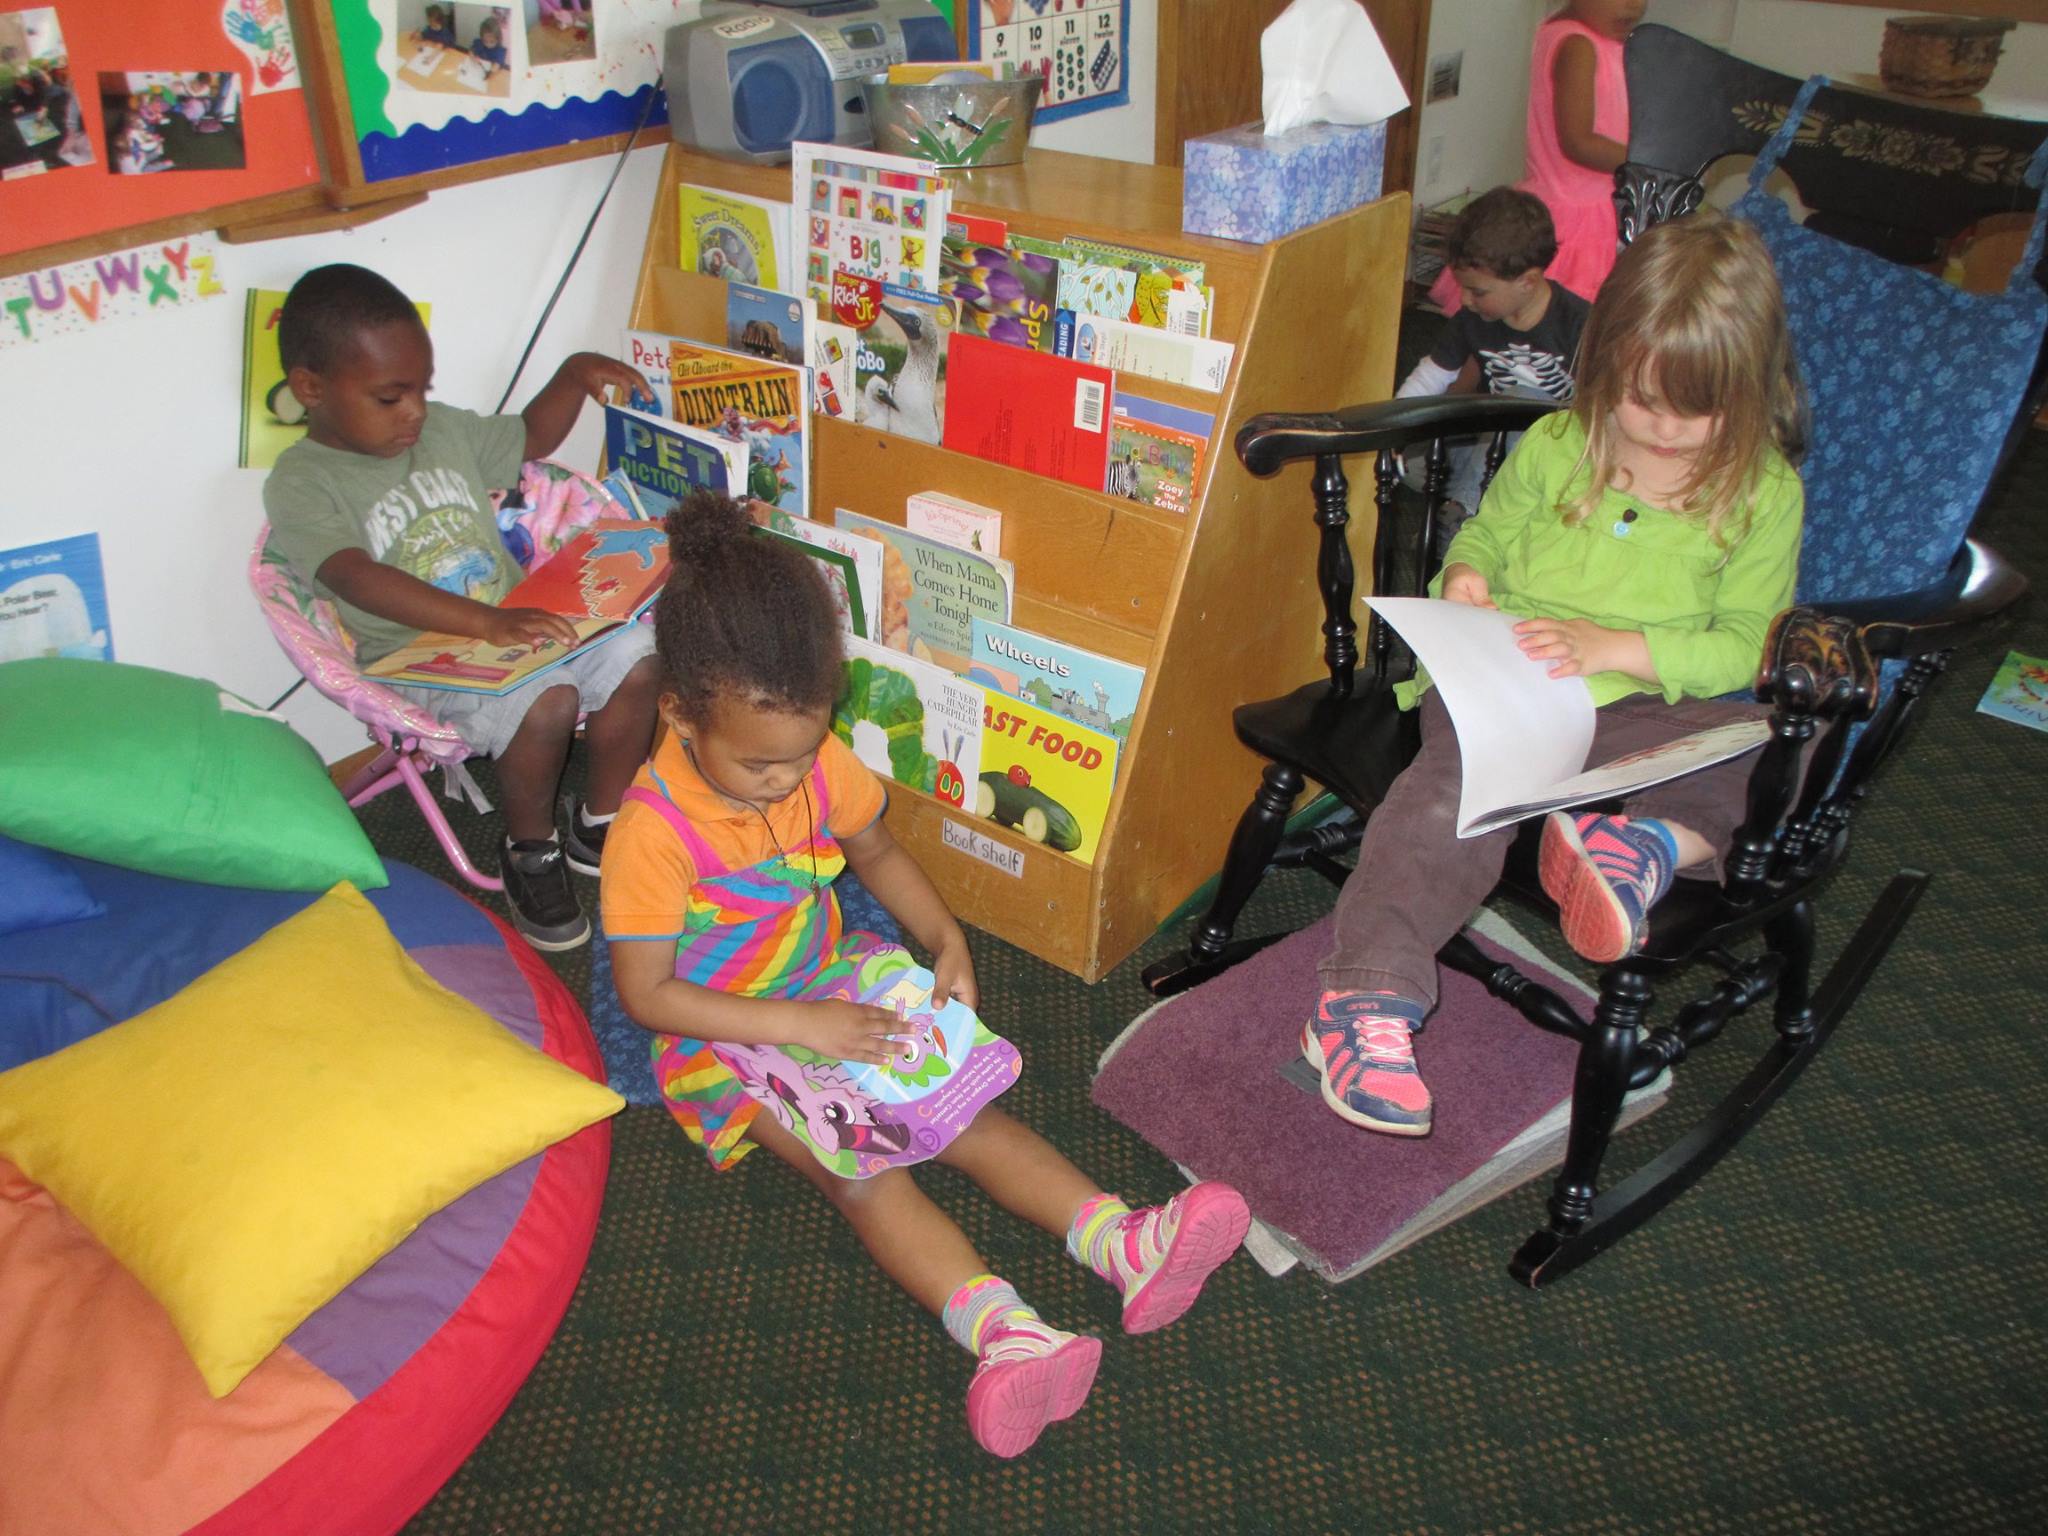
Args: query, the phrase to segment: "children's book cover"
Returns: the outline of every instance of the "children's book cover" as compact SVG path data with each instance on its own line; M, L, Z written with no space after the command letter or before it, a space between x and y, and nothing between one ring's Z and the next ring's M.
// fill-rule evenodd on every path
M1145 397L1126 390L1120 390L1113 401L1112 417L1130 416L1140 422L1169 429L1197 439L1206 445L1214 436L1215 420L1214 414Z
M951 357L951 405L942 441L947 448L1100 491L1104 485L1109 451L1108 421L1115 377L1108 368L1015 347L1006 347L978 336L956 336Z
M1222 391L1234 354L1235 344L1102 317L1088 316L1076 320L1073 358L1125 373L1213 392Z
M430 632L364 667L365 674L390 682L461 692L502 694L551 670L575 654L610 637L645 611L658 598L669 567L669 541L661 525L628 519L598 519L574 537L500 600L501 608L538 608L570 618L579 636L574 646L549 641L500 647L478 638Z
M676 190L679 221L680 263L685 269L722 279L782 289L789 281L788 254L791 250L791 205L737 193L681 183Z
M945 1148L985 1105L1005 1091L1022 1073L1017 1047L995 1034L957 998L934 999L935 976L894 945L867 950L852 962L852 974L818 995L886 1008L898 1017L894 1060L885 1066L842 1061L796 1046L720 1046L719 1054L744 1089L810 1150L822 1165L841 1177L858 1178L927 1160Z
M857 638L847 638L846 687L833 715L833 730L869 768L881 776L920 791L954 807L967 806L979 768L986 692L940 667Z
M669 350L671 343L681 339L660 332L629 329L624 331L621 359L638 372L646 382L647 394L656 403L648 409L665 417L672 409Z
M940 249L950 204L949 186L932 162L839 146L798 142L791 146L792 187L803 250L803 274L790 285L827 307L836 274L841 270L928 294L937 291Z
M862 623L856 632L862 639L878 639L879 617L883 586L883 557L886 547L879 542L823 523L770 508L764 511L755 503L756 515L764 526L786 537L846 559L850 564L854 575Z
M1009 246L1001 235L991 241L977 237L975 228L992 222L957 215L949 221L941 252L939 293L958 303L960 331L1010 345L1052 352L1056 341L1055 313L1060 264L1051 254Z
M841 270L834 275L830 291L833 319L856 330L854 419L859 424L936 445L941 441L946 412L949 344L957 325L957 310L952 301Z
M667 348L671 377L667 397L675 421L744 446L748 466L732 491L800 515L808 513L809 419L805 369L796 366L669 337Z
M835 526L845 532L877 541L883 546L881 610L876 627L881 644L964 675L972 649L972 622L977 617L1008 623L1014 586L1014 566L1008 561L976 554L897 526L842 509L835 510Z
M282 291L253 289L248 292L245 312L238 467L270 469L284 450L301 439L305 431L304 410L288 388L279 350L277 330L286 293ZM430 304L415 303L423 325L430 323Z
M85 534L0 551L0 662L47 657L107 660L113 659L104 573L97 534Z
M725 495L744 485L747 467L745 446L649 413L611 404L604 406L608 470L622 473L637 489L639 504L658 523L691 491L706 488Z
M1145 675L1144 669L1008 625L978 619L974 622L972 659L966 673L968 680L1120 740L1127 740Z
M1008 695L984 691L985 706L975 807L978 814L1015 829L1034 842L1092 863L1102 832L1116 772L1119 744L1115 738Z
M805 363L804 316L809 301L779 291L736 281L727 286L726 342L729 349L754 357L799 365Z
M2007 654L1977 706L1980 712L2042 731L2048 731L2048 660L2014 651Z
M1209 329L1209 310L1205 263L1173 255L1072 236L1064 242L1074 261L1127 271L1135 280L1131 308L1119 317L1137 325L1205 337Z
M813 371L815 408L825 416L847 420L853 419L856 380L855 361L858 348L858 334L854 328L837 321L817 318L814 305L807 304L804 318L806 360Z
M838 622L843 632L851 636L867 638L868 624L858 571L851 555L798 536L779 527L763 524L755 527L757 535L791 546L806 558L817 562L824 576Z
M1207 439L1141 421L1132 415L1114 414L1111 419L1109 461L1103 489L1111 494L1177 513L1189 512L1199 478Z
M971 552L998 558L1001 554L1002 512L943 492L929 491L914 494L906 499L906 526L909 530Z

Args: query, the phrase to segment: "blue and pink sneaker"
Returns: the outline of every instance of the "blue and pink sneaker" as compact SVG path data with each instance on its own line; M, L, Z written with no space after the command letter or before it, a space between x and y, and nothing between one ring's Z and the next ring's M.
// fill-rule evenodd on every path
M1323 1099L1338 1116L1366 1128L1394 1135L1423 1136L1432 1128L1432 1100L1413 1059L1412 1035L1420 1026L1425 1010L1421 1003L1386 992L1324 991L1314 1017L1303 1026L1302 1055L1320 1073Z
M1594 963L1613 963L1639 950L1647 935L1647 911L1668 891L1675 874L1678 846L1661 821L1555 811L1546 820L1539 853L1539 877L1544 891L1559 907L1561 933L1577 954Z

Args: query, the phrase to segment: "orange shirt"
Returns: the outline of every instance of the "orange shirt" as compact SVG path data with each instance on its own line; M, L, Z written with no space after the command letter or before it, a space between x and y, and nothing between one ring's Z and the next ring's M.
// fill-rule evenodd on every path
M601 923L607 939L672 941L681 938L689 892L698 875L692 855L657 811L628 798L607 833L601 870ZM672 732L666 734L652 761L636 775L634 785L668 797L730 870L748 867L809 839L817 806L798 791L762 812L735 806L704 782ZM840 842L866 830L887 806L881 781L834 735L827 733L818 755L830 811L824 824Z

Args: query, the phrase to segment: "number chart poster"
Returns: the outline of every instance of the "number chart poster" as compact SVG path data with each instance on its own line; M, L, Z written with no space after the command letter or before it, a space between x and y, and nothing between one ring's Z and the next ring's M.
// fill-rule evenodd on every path
M1130 33L1129 0L974 0L970 10L968 57L1002 66L1002 75L1038 73L1046 82L1034 122L1046 123L1125 104L1129 101L1127 44Z

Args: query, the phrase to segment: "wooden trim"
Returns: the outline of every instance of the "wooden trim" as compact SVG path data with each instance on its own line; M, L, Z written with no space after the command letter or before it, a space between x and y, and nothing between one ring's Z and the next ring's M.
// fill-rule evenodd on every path
M2041 0L1910 0L1909 4L1896 0L1805 0L1809 3L1884 9L1894 14L1943 14L1974 18L2006 18L2038 24L2048 24L2048 4Z
M427 194L419 192L347 208L334 207L324 199L314 208L253 219L240 219L219 229L220 239L231 244L248 244L270 239L332 232L360 227L425 203Z

